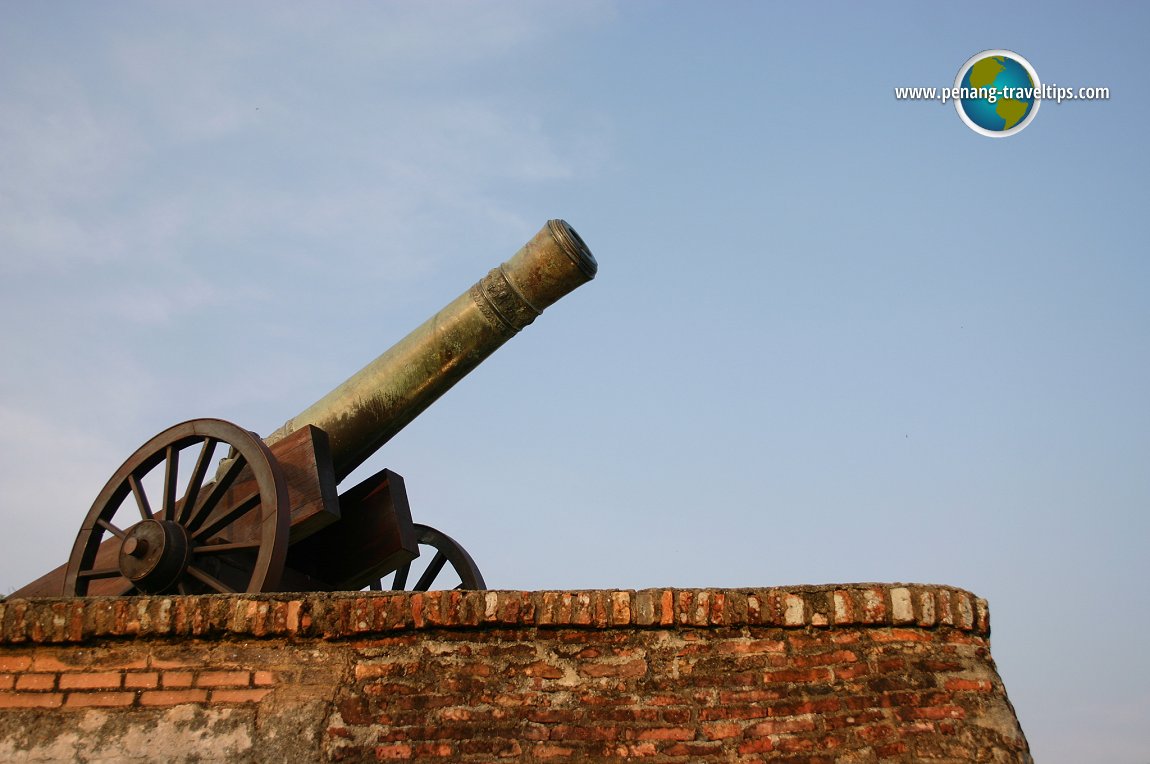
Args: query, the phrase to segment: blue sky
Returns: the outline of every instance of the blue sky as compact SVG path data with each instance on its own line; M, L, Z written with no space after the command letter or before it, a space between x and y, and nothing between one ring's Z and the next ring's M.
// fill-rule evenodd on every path
M599 278L557 304L403 432L353 479L385 466L405 475L415 517L462 540L496 589L745 586L906 580L965 586L991 602L994 656L1039 762L1146 762L1150 675L1146 539L1150 534L1150 273L1141 226L1148 199L1146 10L1129 6L787 6L764 3L113 3L0 4L0 522L0 590L10 591L64 560L89 502L121 461L152 434L189 417L220 416L266 434L373 358L511 254L553 216L570 220L599 258ZM1110 87L1109 101L1046 103L1023 133L996 141L970 132L949 104L896 101L895 86L947 86L970 55L997 47L1022 53L1048 84Z

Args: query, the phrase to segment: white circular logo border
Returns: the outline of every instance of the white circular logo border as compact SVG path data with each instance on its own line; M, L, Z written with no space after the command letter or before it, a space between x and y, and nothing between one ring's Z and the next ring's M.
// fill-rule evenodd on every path
M1036 91L1041 89L1041 84L1036 71L1029 61L1022 56L1012 51L1003 49L993 49L980 52L969 58L960 68L956 77L954 85L955 92L958 92L967 73L975 63L987 57L1000 56L1010 58L1022 65L1031 78ZM962 106L962 98L954 98L956 111L964 123L972 130L977 133L988 137L999 138L1009 137L1019 132L1029 125L1039 110L1041 99L1036 96L1028 114L1020 123L1006 130L1000 131L988 130L975 123L966 113Z

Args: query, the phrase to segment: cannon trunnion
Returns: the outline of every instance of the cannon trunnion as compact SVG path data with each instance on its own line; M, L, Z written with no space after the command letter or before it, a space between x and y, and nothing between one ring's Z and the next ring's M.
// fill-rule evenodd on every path
M597 264L589 249L566 222L552 219L525 247L344 383L263 439L239 426L219 419L196 419L170 427L146 442L113 474L84 519L67 563L16 591L13 596L70 596L380 589L487 588L482 576L467 550L441 531L413 522L402 476L386 468L340 494L336 485L471 370L558 299L596 276ZM426 564L416 564L422 550L432 553Z

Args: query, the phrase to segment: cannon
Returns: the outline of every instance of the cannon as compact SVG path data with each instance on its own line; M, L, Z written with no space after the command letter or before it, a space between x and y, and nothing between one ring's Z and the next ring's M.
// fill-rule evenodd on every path
M337 485L464 376L560 298L595 277L598 264L585 243L566 221L552 219L520 250L356 374L264 438L220 419L197 419L177 424L154 436L133 453L110 478L84 518L67 563L12 593L16 597L351 590L388 588L426 590L459 580L455 588L487 588L475 562L460 544L434 527L413 523L402 476L386 468L340 494ZM413 581L413 567L422 547L435 552Z

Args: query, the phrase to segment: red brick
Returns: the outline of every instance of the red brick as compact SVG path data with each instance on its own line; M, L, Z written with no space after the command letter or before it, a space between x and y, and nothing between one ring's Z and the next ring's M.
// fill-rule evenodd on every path
M894 742L884 745L874 747L874 753L881 757L891 757L906 753L907 747L905 743L901 742Z
M845 590L837 590L832 593L832 599L834 619L836 624L849 624L856 623L856 607L850 592Z
M809 738L783 737L774 740L775 750L786 752L810 751L824 744L825 740L816 740Z
M701 727L702 734L711 740L719 740L736 737L742 735L742 725L732 722L715 722L717 723L702 724Z
M871 710L867 711L853 711L837 715L824 715L821 722L827 729L832 730L854 727L881 721L884 717L882 712L878 710Z
M166 688L192 687L194 676L193 672L179 671L166 671L161 674L161 685Z
M549 736L549 732L546 726L537 724L532 724L525 726L519 726L515 732L522 741L540 741L547 740Z
M653 740L674 740L678 741L693 740L696 736L695 730L688 728L652 728L638 731L637 739L646 741Z
M522 746L518 740L502 738L494 739L484 739L466 739L458 742L457 747L461 754L483 754L489 757L507 758L518 757L522 754Z
M207 690L199 689L192 689L188 690L150 691L141 692L140 704L147 706L169 706L190 703L204 703L207 699Z
M60 690L73 689L119 689L122 685L122 674L118 672L98 672L82 674L64 674L60 676L59 684Z
M820 668L811 669L787 669L775 671L768 671L764 676L764 683L805 683L828 682L832 681L833 675L830 669Z
M839 695L838 698L843 709L853 711L861 711L869 709L873 709L879 706L879 697L872 695L863 696L847 695Z
M737 672L714 670L709 665L693 671L682 671L676 682L684 687L706 689L728 687L743 687L759 685L761 678L759 671L751 670Z
M472 663L466 663L452 668L452 673L456 675L475 677L489 677L495 672L490 664L481 662L474 662Z
M0 672L22 672L28 670L32 663L32 658L29 656L0 656Z
M265 696L272 691L269 689L214 689L211 693L210 699L212 703L253 703L261 701Z
M575 753L575 749L571 747L553 745L551 744L538 744L532 749L532 753L536 758L543 759L548 759L571 758Z
M819 714L837 711L842 705L837 697L831 697L820 700L814 701L793 701L770 704L768 716L775 717L801 716L812 714Z
M615 740L619 738L620 728L611 724L581 725L558 724L550 728L549 736L551 740Z
M878 629L871 633L872 640L879 642L913 641L916 642L931 642L935 639L931 632L918 629L891 628L889 629Z
M195 686L200 687L247 687L250 683L250 673L246 671L206 671L200 673L195 680Z
M965 718L965 710L958 706L948 705L949 706L917 707L903 707L896 710L897 715L902 719L908 720L919 719L934 719L932 720Z
M858 661L857 653L847 650L836 651L806 655L800 655L792 656L788 661L788 665L798 668L814 667L846 663L854 663Z
M63 701L63 695L59 693L23 693L0 691L0 708L59 707Z
M454 749L451 744L443 743L424 743L416 746L414 750L415 759L428 757L443 758L449 758L455 755Z
M712 625L722 625L727 623L727 596L721 592L711 592L709 613L708 614L708 623Z
M548 679L559 679L563 677L565 673L562 669L558 667L543 661L537 661L524 667L523 672L526 676L537 677Z
M769 738L765 737L745 741L739 745L738 750L740 754L764 753L774 751L773 741Z
M273 686L276 682L275 673L271 671L264 671L262 670L253 672L252 684L257 687L262 687Z
M879 623L885 620L887 612L885 597L885 590L881 588L859 590L859 597L862 607L862 623Z
M945 689L949 691L965 691L990 692L992 688L990 681L955 678L945 681Z
M985 645L985 640L982 636L975 634L956 631L950 631L944 635L944 641L949 644L978 645Z
M879 705L888 708L917 707L929 704L922 698L920 693L912 690L891 688L883 691L877 695L876 699Z
M578 670L580 674L593 678L609 677L636 678L645 675L648 667L646 661L642 658L618 664L604 663L588 663L579 665Z
M721 704L736 705L742 703L748 703L769 702L781 699L786 696L785 690L775 689L757 689L753 690L720 690L719 697Z
M860 663L834 667L833 672L836 679L841 681L854 679L869 674L870 670L868 664Z
M855 732L859 737L868 742L873 743L893 737L897 737L897 733L892 725L885 723L874 724L861 726L855 728Z
M781 640L759 639L746 639L748 640L727 641L719 643L711 649L720 653L743 654L751 655L761 653L785 653L787 643Z
M159 683L159 672L129 672L124 675L124 687L134 689L149 689L156 688Z
M381 663L367 663L359 662L355 668L355 680L367 680L393 676L402 676L413 671L417 666L412 663L389 662Z
M814 719L809 717L797 718L773 719L757 723L747 729L745 735L749 738L756 738L787 733L813 731L816 726Z
M302 602L298 600L294 600L287 603L285 615L285 626L289 633L295 633L300 631L301 621L300 617Z
M68 694L64 706L69 707L122 707L131 706L134 702L137 695L133 692L73 692Z
M535 606L528 593L524 592L508 592L499 594L495 601L495 609L491 616L497 623L512 625L522 623L529 624L533 622L535 617ZM485 607L485 619L488 614Z
M688 757L692 761L720 761L726 758L723 754L722 743L718 742L678 742L663 749L664 755L672 757Z
M390 744L390 745L376 746L375 753L376 758L381 760L388 759L408 759L412 758L413 750L411 746L407 744Z
M936 726L934 722L924 720L922 721L904 722L900 727L900 734L904 739L912 735L921 735L935 732Z
M661 595L660 602L660 610L659 621L660 625L670 625L674 623L675 619L674 594L672 590L664 590Z
M14 686L16 678L15 674L0 673L0 690L10 689Z
M879 673L901 673L905 671L907 667L907 662L901 658L889 658L885 659L880 659L876 661L876 668Z
M624 746L620 746L615 749L615 754L626 759L639 758L658 755L658 750L654 744L649 743L631 744Z
M751 706L732 706L713 707L700 709L699 718L704 721L715 721L731 719L746 719L767 717L768 713L768 707L759 705Z
M532 722L543 724L555 724L564 722L571 718L572 714L566 709L542 708L529 709L523 717Z
M587 592L580 592L574 597L571 618L573 623L581 625L588 625L594 622L596 625L605 625L605 616L602 624L599 623L596 617L596 603L594 600L598 598Z
M55 688L56 674L22 674L16 678L15 689L27 691L31 690L38 691L51 690Z
M606 708L596 717L609 721L615 721L632 723L643 722L658 723L664 715L659 710L652 708ZM690 713L680 720L685 723L690 722ZM670 714L673 718L678 715L674 713Z
M683 703L684 699L675 695L656 694L648 696L644 699L645 705L656 706L676 706ZM587 703L592 702L597 698L594 696L589 695L581 698L581 702Z
M616 591L610 593L610 616L611 622L615 625L625 625L630 623L631 614L630 599L630 593L625 591Z

